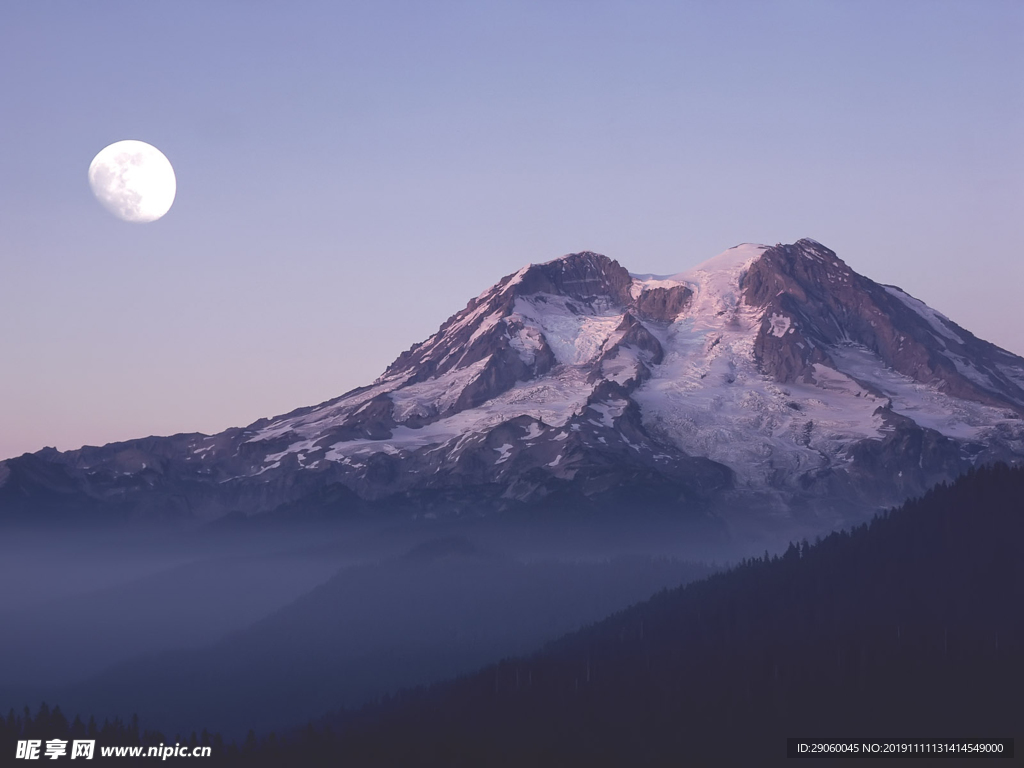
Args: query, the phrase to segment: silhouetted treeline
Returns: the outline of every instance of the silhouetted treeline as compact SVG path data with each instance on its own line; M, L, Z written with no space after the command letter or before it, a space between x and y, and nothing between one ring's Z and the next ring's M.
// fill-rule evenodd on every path
M974 472L851 531L833 534L814 545L792 545L784 555L747 560L731 571L657 596L557 642L532 657L508 660L453 682L409 692L358 713L333 718L299 736L288 754L302 764L403 765L764 765L785 758L785 737L1022 737L1024 717L1024 470L999 465ZM269 752L263 764L277 765Z
M533 656L510 659L454 681L405 692L354 712L341 712L280 739L277 735L215 750L215 762L234 765L505 766L769 765L785 761L785 737L834 738L1021 738L1024 733L1024 512L1024 470L1001 465L976 471L849 532L836 533L815 544L793 544L784 555L746 560L730 571L658 595L551 644Z

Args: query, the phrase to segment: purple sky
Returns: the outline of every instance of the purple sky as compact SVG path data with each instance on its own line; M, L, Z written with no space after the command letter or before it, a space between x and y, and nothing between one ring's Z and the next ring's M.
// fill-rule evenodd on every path
M907 290L978 335L1024 354L1020 225L1024 217L1024 2L890 2L431 2L56 2L13 0L0 9L0 458L53 445L65 449L152 434L219 430L329 398L375 378L391 360L493 282L522 265L585 249L606 253L634 272L675 273L740 242L790 242L807 235L831 247L857 271ZM85 177L90 161L103 146L127 138L150 142L167 154L178 176L177 200L164 219L140 226L117 221L92 197Z

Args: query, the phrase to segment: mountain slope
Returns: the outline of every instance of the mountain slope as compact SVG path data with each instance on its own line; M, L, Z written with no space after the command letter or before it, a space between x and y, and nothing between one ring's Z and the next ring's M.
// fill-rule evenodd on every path
M1023 597L1024 469L996 465L970 474L851 531L833 534L816 545L793 546L781 557L751 559L726 573L668 591L570 635L528 657L512 658L452 682L405 693L386 703L327 719L289 744L287 753L307 764L410 765L787 765L786 737L851 741L867 739L1020 739L1024 712L1018 691L1024 682L1024 614L1015 609ZM273 764L272 749L247 755L247 765Z
M6 519L94 514L211 520L232 511L285 515L316 510L338 514L394 510L428 517L531 509L665 511L717 530L745 515L764 521L781 512L818 529L909 496L983 462L1020 460L1024 453L1024 360L981 340L896 287L882 286L854 272L831 251L810 239L790 245L740 245L687 272L672 276L632 275L608 257L586 251L521 269L480 294L428 339L400 355L376 382L327 402L211 436L181 434L59 453L50 449L0 463L0 512Z

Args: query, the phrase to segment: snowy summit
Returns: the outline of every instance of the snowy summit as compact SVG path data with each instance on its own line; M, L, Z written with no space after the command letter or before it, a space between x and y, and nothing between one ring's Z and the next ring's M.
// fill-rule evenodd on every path
M587 251L524 267L481 293L429 338L400 355L375 382L322 404L212 436L181 435L61 453L46 451L0 463L0 514L18 515L18 494L57 482L96 502L114 498L137 513L158 498L166 514L212 519L238 508L254 514L300 508L309 501L360 512L390 507L416 515L440 516L534 507L551 510L644 507L677 514L721 516L738 509L787 514L812 502L816 514L837 519L898 502L976 464L994 460L1019 461L1024 452L1024 360L978 338L910 295L859 275L822 244L807 238L790 245L739 245L689 270L670 276L632 274L609 257Z

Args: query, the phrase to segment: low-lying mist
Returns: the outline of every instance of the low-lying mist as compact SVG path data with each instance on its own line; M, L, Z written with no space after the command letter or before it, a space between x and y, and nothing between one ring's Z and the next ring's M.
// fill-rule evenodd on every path
M400 521L383 519L372 523L291 526L229 523L196 531L87 531L9 536L0 547L0 575L7 586L0 599L0 708L35 706L42 700L99 720L138 713L148 727L172 733L211 728L241 738L250 727L262 731L286 728L342 706L356 706L396 690L450 677L511 654L523 653L669 587L707 575L730 554L643 526L620 527L593 520L553 524L476 522Z

